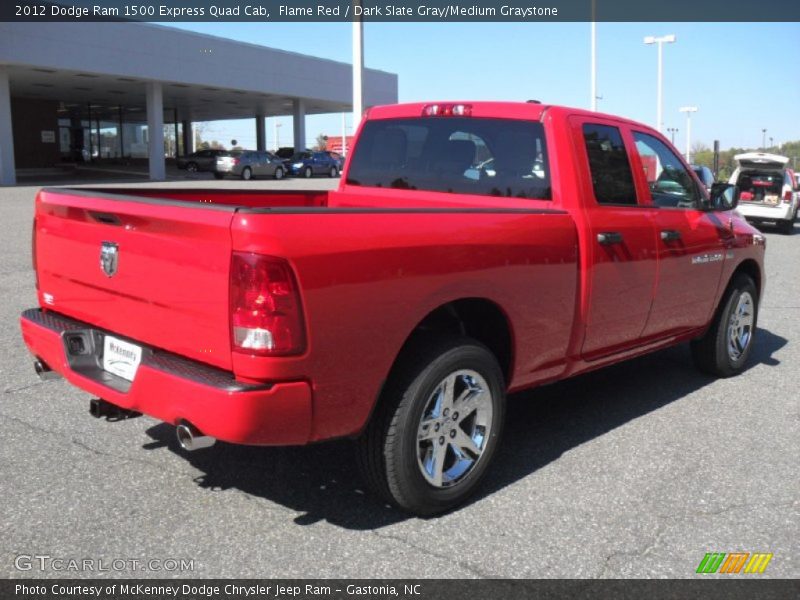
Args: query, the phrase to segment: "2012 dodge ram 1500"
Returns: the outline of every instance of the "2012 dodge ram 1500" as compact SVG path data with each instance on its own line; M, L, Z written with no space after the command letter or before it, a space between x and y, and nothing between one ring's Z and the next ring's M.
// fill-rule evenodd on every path
M670 143L650 127L607 115L533 103L461 102L399 105L372 108L363 121L338 190L330 192L157 189L43 189L36 198L33 249L40 306L21 315L22 333L42 375L58 374L95 396L93 414L140 412L178 426L179 442L189 450L218 440L253 445L305 444L340 437L356 437L364 476L375 491L402 508L418 514L434 514L457 505L473 491L490 463L501 436L506 393L564 378L688 340L700 368L724 377L741 371L751 348L764 281L764 238L735 212L736 187L720 183L709 194Z

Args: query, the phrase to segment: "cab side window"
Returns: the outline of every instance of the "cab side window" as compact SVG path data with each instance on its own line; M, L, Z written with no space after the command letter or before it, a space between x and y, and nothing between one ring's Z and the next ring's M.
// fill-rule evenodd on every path
M583 136L589 161L589 165L594 193L596 201L601 204L628 205L637 205L637 197L628 156L619 129L612 126L588 123L583 125Z
M654 204L661 207L692 209L699 208L701 194L694 180L680 160L668 147L655 137L641 132L633 132L634 138L644 172Z

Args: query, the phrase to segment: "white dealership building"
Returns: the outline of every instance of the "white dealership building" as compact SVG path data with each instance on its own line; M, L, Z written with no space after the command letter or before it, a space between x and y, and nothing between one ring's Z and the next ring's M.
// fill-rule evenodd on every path
M349 112L352 108L352 68L349 64L157 25L138 23L27 23L0 23L0 184L14 185L17 170L43 168L76 161L147 160L151 180L165 178L164 124L174 127L174 154L186 154L194 148L193 122L253 118L257 149L266 149L265 117L292 115L295 148L306 147L305 117L311 114ZM362 80L365 106L398 102L398 80L395 74L366 69Z

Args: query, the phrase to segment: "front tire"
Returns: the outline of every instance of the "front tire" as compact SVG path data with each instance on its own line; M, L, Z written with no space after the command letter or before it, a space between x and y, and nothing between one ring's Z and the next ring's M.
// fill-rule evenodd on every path
M691 346L693 358L697 367L704 372L720 377L728 377L738 374L743 370L749 356L757 326L758 302L758 292L754 282L748 275L740 274L734 277L725 293L711 326L703 337L692 342Z
M501 435L505 410L505 388L503 374L494 355L483 345L469 338L449 338L444 340L420 342L404 354L388 382L375 413L359 442L359 462L369 487L386 500L404 510L420 516L430 516L446 511L462 503L475 491L493 458Z
M276 180L280 180L284 178L284 173L283 168L279 167L275 169L274 177Z
M189 162L186 167L186 170L190 173L197 173L199 169L197 163L193 162Z

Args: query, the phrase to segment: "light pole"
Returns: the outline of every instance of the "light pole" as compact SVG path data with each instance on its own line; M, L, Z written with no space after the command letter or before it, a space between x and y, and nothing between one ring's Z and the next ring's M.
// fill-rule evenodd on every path
M279 129L282 125L282 124L278 122L277 118L276 116L274 123L275 143L275 147L276 151L280 148L279 141Z
M677 128L667 128L667 130L671 135L671 142L674 146L675 140L675 136L677 132L678 134L679 129Z
M680 112L686 113L687 118L686 141L686 150L685 154L686 162L691 164L691 114L699 109L694 106L686 106L679 109Z
M663 53L662 48L664 43L674 43L677 37L673 34L658 37L652 36L648 36L644 38L644 43L647 45L657 44L658 50L657 88L657 120L656 127L661 133L663 130L662 116L663 112L662 105L663 101L662 88L663 70L662 63L663 61L662 57Z
M763 127L762 132L762 151L766 150L766 133L767 129Z
M364 62L363 39L363 18L359 16L353 19L352 28L352 52L353 62L352 66L353 100L353 127L356 128L360 123L362 117L364 100L362 83L363 79L363 66ZM355 0L353 4L355 10L355 7L361 7L361 0Z
M769 137L770 145L769 147L770 149L774 147L773 137Z

